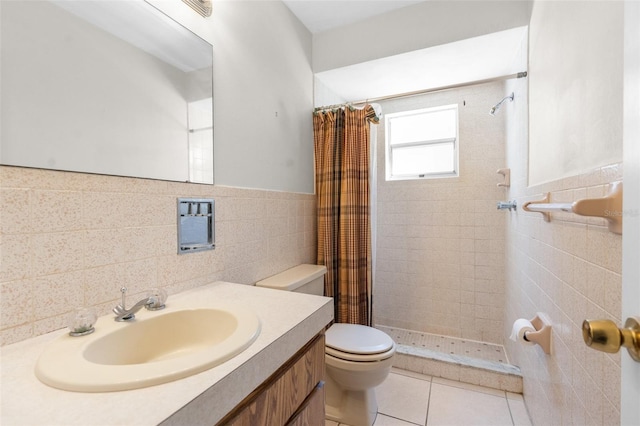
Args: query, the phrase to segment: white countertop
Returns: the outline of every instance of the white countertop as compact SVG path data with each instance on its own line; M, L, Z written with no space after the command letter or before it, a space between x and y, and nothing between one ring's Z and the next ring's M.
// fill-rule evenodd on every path
M331 298L267 289L221 281L168 297L167 308L187 306L191 303L199 305L223 306L227 303L241 305L250 309L258 315L262 324L261 333L253 344L231 360L201 373L169 383L129 391L94 393L78 393L59 390L42 384L34 375L34 367L39 356L48 343L68 331L60 330L0 348L1 377L0 386L0 422L3 426L22 425L65 425L163 425L215 424L328 324L333 319L333 306ZM142 309L137 316L154 314Z

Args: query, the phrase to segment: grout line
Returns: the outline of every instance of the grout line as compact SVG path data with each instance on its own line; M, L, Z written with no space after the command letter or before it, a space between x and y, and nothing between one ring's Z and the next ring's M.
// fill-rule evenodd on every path
M397 367L393 367L389 374L394 374L415 379L424 381L431 382L434 376L413 371L407 370L402 369Z
M417 423L412 422L404 419L393 416L379 412L377 412L377 415L383 415L386 417L398 420L408 424L419 426L424 426ZM338 426L348 426L345 424L341 424ZM376 415L376 419L377 421L377 417ZM375 425L375 420L374 423Z
M429 389L429 393L427 403L427 408L426 415L425 419L424 424L426 426L428 421L429 416L430 404L431 395L433 387L433 377L431 376L430 384Z
M511 418L512 424L513 425L515 426L515 422L514 418L509 401L509 399L506 394L506 391L505 394L505 398L507 401L507 405L509 412Z
M481 385L468 383L463 382L444 378L438 378L446 381L450 383L434 383L439 385L448 387L477 393L498 398L506 397L506 391L501 390ZM500 392L504 395L495 395Z

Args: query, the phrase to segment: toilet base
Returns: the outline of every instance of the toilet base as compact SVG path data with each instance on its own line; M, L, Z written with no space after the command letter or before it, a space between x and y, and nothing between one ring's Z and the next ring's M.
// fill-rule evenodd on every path
M326 406L325 415L326 419L352 426L372 426L376 418L377 412L377 404L375 392L375 388L363 390L346 390L342 389L328 376L325 385Z

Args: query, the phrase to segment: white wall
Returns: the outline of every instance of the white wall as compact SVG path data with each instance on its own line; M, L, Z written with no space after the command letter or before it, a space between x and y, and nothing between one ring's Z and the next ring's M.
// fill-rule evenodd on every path
M567 35L579 23L587 28L603 27L605 33L617 32L617 28L605 25L607 10L601 10L603 16L586 12L603 5L595 2L539 2L535 3L530 30L532 41L549 40L545 49L537 48L532 50L529 57L531 71L528 91L526 79L511 80L507 83L508 91L515 92L515 102L502 112L506 114L507 162L511 170L511 185L506 198L518 200L518 210L508 215L506 230L506 297L503 335L507 337L516 318L533 318L538 311L547 314L552 322L553 353L547 356L539 346L525 346L505 339L505 348L510 361L520 367L524 378L524 398L534 425L614 425L620 422L620 354L607 354L587 348L582 340L581 325L585 318L605 318L621 323L621 236L608 231L604 219L582 217L571 214L552 214L551 222L545 222L540 213L527 213L520 208L525 202L540 199L544 193L550 192L552 202L570 202L584 198L603 197L608 183L622 178L622 169L619 164L608 164L538 185L532 185L529 178L528 152L536 149L541 141L530 136L546 129L564 127L568 134L583 131L594 132L604 125L608 133L615 134L620 131L616 122L600 123L582 109L566 109L565 104L575 103L559 95L566 89L565 84L552 76L532 82L541 65L551 65L549 58L557 58L553 64L562 72L579 79L593 71L582 69L581 54L591 52L582 39ZM563 110L543 121L532 112L528 115L527 93L530 99L543 93L548 94L546 101L555 106L563 105ZM585 102L596 105L607 100L592 92ZM593 76L595 85L606 85L608 75ZM540 16L549 7L557 7L558 16ZM581 150L587 151L593 147L587 139L580 141ZM547 151L544 160L550 162L557 156ZM614 95L622 97L621 88L611 87ZM616 10L618 5L608 1L611 10ZM585 14L590 15L589 19L577 19ZM526 46L521 53L526 56Z
M314 76L314 106L318 107L337 104L349 102L344 97L337 94L326 86L321 80Z
M310 60L311 36L281 2L221 2L216 6L217 18L214 23L219 42L215 44L214 85L215 100L214 109L216 115L215 156L216 182L220 184L313 193L313 139L312 128L313 84ZM227 36L233 30L233 40Z
M537 1L534 6L531 22L529 79L530 89L530 144L529 185L537 184L586 172L596 167L622 161L622 118L623 2L598 1L563 2L559 1Z
M214 158L215 184L230 186L310 193L314 192L312 115L313 101L313 77L311 69L311 35L281 1L214 1L212 17L204 19L180 2L161 0L151 2L210 42L214 48Z
M640 315L640 262L638 262L640 250L640 162L640 119L640 48L640 3L633 1L625 1L625 26L624 89L624 169L625 187L624 210L623 274L622 303L622 319ZM640 424L640 368L640 364L625 355L622 359L621 404L621 424Z
M496 32L507 29L529 25L531 1L441 1L424 2L381 15L350 25L314 35L313 42L313 71L319 72L403 53Z

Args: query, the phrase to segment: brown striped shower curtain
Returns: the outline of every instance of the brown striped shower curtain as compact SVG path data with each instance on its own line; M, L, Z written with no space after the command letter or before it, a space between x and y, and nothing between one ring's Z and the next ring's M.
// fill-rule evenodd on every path
M314 136L316 187L318 224L317 263L328 267L325 279L325 295L334 298L335 322L371 325L372 293L369 168L370 154L370 123L379 121L372 106L368 105L362 110L349 107L314 113Z

